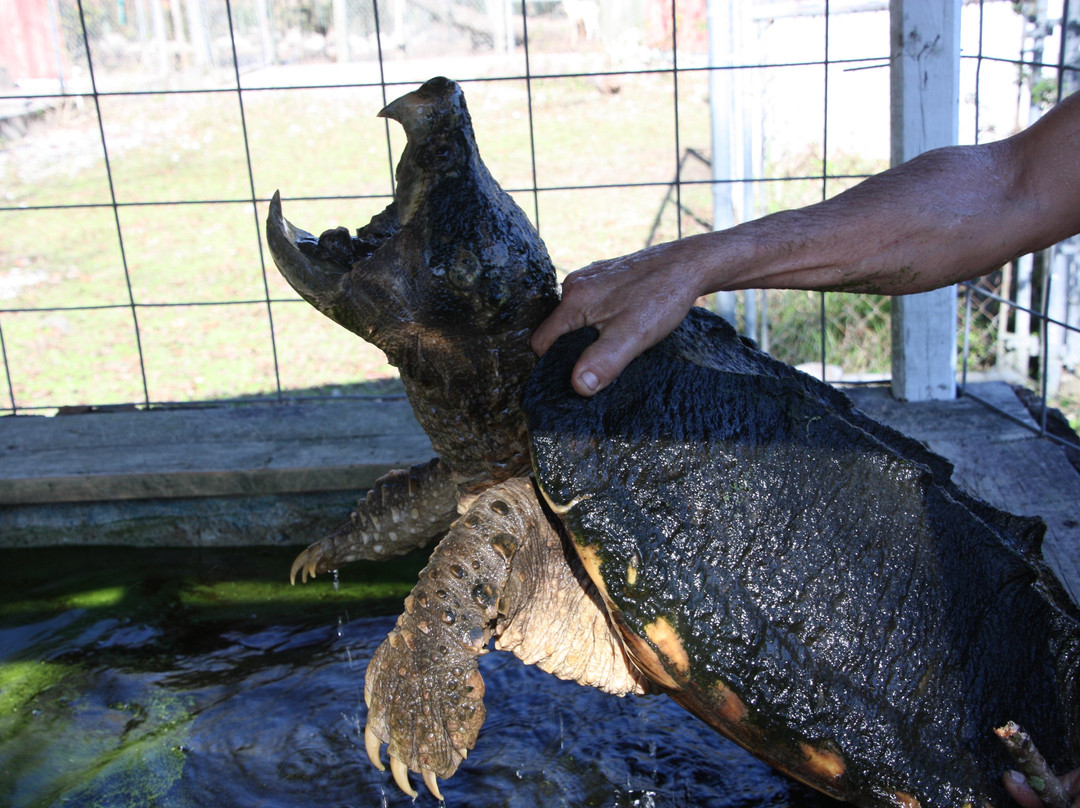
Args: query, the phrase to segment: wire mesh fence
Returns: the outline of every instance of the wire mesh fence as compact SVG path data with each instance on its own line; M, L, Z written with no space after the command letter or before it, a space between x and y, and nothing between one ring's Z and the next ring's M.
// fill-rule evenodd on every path
M339 331L300 301L268 265L260 228L270 196L280 188L291 219L310 230L363 224L388 203L403 135L373 115L391 99L434 75L447 74L464 85L485 163L535 220L560 271L652 244L829 197L889 164L889 15L885 1L708 3L703 0L588 0L555 2L490 0L19 0L21 43L0 39L0 350L4 359L0 413L50 412L70 406L141 406L313 395L389 394L396 390L393 371L377 351ZM961 129L964 142L1003 138L1069 89L1069 4L1040 11L1010 2L979 2L964 5ZM1067 266L1044 306L1039 295L1058 258L1012 268L974 285L966 368L1026 381L1076 414L1075 355L1065 348L1076 335L1076 279ZM776 356L847 380L886 379L889 369L889 299L870 296L771 292L719 303ZM1046 320L1049 305L1061 307L1061 316ZM720 24L730 37L709 36Z

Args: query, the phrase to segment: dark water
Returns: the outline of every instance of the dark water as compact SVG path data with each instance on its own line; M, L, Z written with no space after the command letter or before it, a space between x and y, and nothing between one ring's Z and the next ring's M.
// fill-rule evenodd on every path
M363 747L363 673L423 559L345 571L339 593L324 580L291 589L280 580L292 552L82 551L0 551L0 806L329 806L408 806L413 802L367 762ZM766 767L662 697L617 699L523 666L507 653L491 653L482 659L488 717L475 751L454 777L440 785L449 806L836 806ZM416 805L438 805L414 776L421 793Z

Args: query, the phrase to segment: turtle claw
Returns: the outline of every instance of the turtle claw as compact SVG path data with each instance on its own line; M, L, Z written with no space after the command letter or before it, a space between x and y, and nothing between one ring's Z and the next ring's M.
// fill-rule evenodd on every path
M429 770L422 770L422 776L423 780L430 793L439 801L443 803L444 799L438 787L436 775Z
M408 774L408 768L404 762L395 757L391 756L390 760L391 766L391 771L394 779L400 789L414 799L418 796L418 792L410 785Z
M414 798L418 796L417 792L411 785L409 778L409 769L406 763L391 754L391 770L394 780L402 791ZM365 746L368 757L372 764L380 771L385 771L385 767L381 760L381 748L382 742L369 725L365 730ZM432 795L441 802L445 801L438 786L437 778L434 772L426 769L421 769L421 774L424 784ZM458 749L463 759L466 753L466 749Z
M385 771L385 767L382 762L380 754L382 741L376 735L370 726L365 726L365 746L368 757L373 766L380 771Z
M309 577L313 579L317 576L319 562L324 558L320 541L311 545L298 555L292 565L290 572L290 584L294 585L298 573L300 574L302 583L306 583Z

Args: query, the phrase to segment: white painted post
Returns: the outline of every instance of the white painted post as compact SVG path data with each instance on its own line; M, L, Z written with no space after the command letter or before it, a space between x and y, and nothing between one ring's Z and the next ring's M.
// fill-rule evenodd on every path
M264 65L272 65L276 63L274 44L270 29L268 0L255 0L256 19L262 54L262 61Z
M350 61L350 49L348 25L348 9L346 0L332 0L332 14L334 33L334 41L336 49L336 61L340 63L346 63Z
M1059 275L1051 281L1062 287L1062 305L1061 320L1075 328L1080 327L1080 236L1074 236L1053 247L1053 261ZM1058 74L1063 98L1080 91L1080 32L1080 0L1070 0L1066 8L1067 16L1062 23L1064 46L1062 50L1063 66L1072 67ZM1066 366L1074 370L1080 369L1080 333L1072 329L1063 333L1060 327L1056 327L1063 343L1061 359ZM1060 367L1057 373L1060 379Z
M896 165L931 149L958 143L960 28L961 0L892 0L891 5L892 162ZM955 398L956 338L956 288L952 286L931 292L892 298L892 394L899 400L937 400Z
M508 0L486 0L485 5L489 28L492 36L493 52L497 54L511 53L513 46L513 38L510 32L507 16L512 12Z
M734 224L734 204L731 181L734 175L732 134L734 130L735 113L734 108L735 98L733 73L731 69L714 69L709 71L712 149L713 230L725 230ZM735 19L734 0L708 0L709 66L715 68L730 68L734 63L735 41ZM735 326L736 301L734 292L721 292L716 294L716 312Z
M158 74L156 78L160 80L166 76L170 66L168 60L168 48L166 42L164 16L161 0L151 0L151 18L153 29L153 47L151 51L156 62L154 66Z
M210 68L214 67L213 57L208 30L206 25L202 7L203 0L186 0L186 6L189 34L195 65L205 68Z

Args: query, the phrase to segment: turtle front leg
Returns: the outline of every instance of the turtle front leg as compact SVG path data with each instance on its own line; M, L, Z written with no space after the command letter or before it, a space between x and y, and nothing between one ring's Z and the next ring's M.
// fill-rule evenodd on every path
M445 464L436 458L405 470L394 470L379 478L350 515L349 520L336 531L306 548L294 561L290 573L290 583L300 574L303 582L317 574L337 569L354 560L380 560L399 555L426 544L432 539L447 530L457 515L457 488Z
M495 629L513 557L541 529L549 529L530 479L514 478L484 491L438 545L412 593L405 600L405 610L369 665L364 686L368 709L365 743L372 763L381 770L380 745L387 742L394 779L405 792L416 796L408 780L408 770L421 773L430 791L441 800L435 777L450 778L475 742L486 713L483 703L484 684L477 665Z

